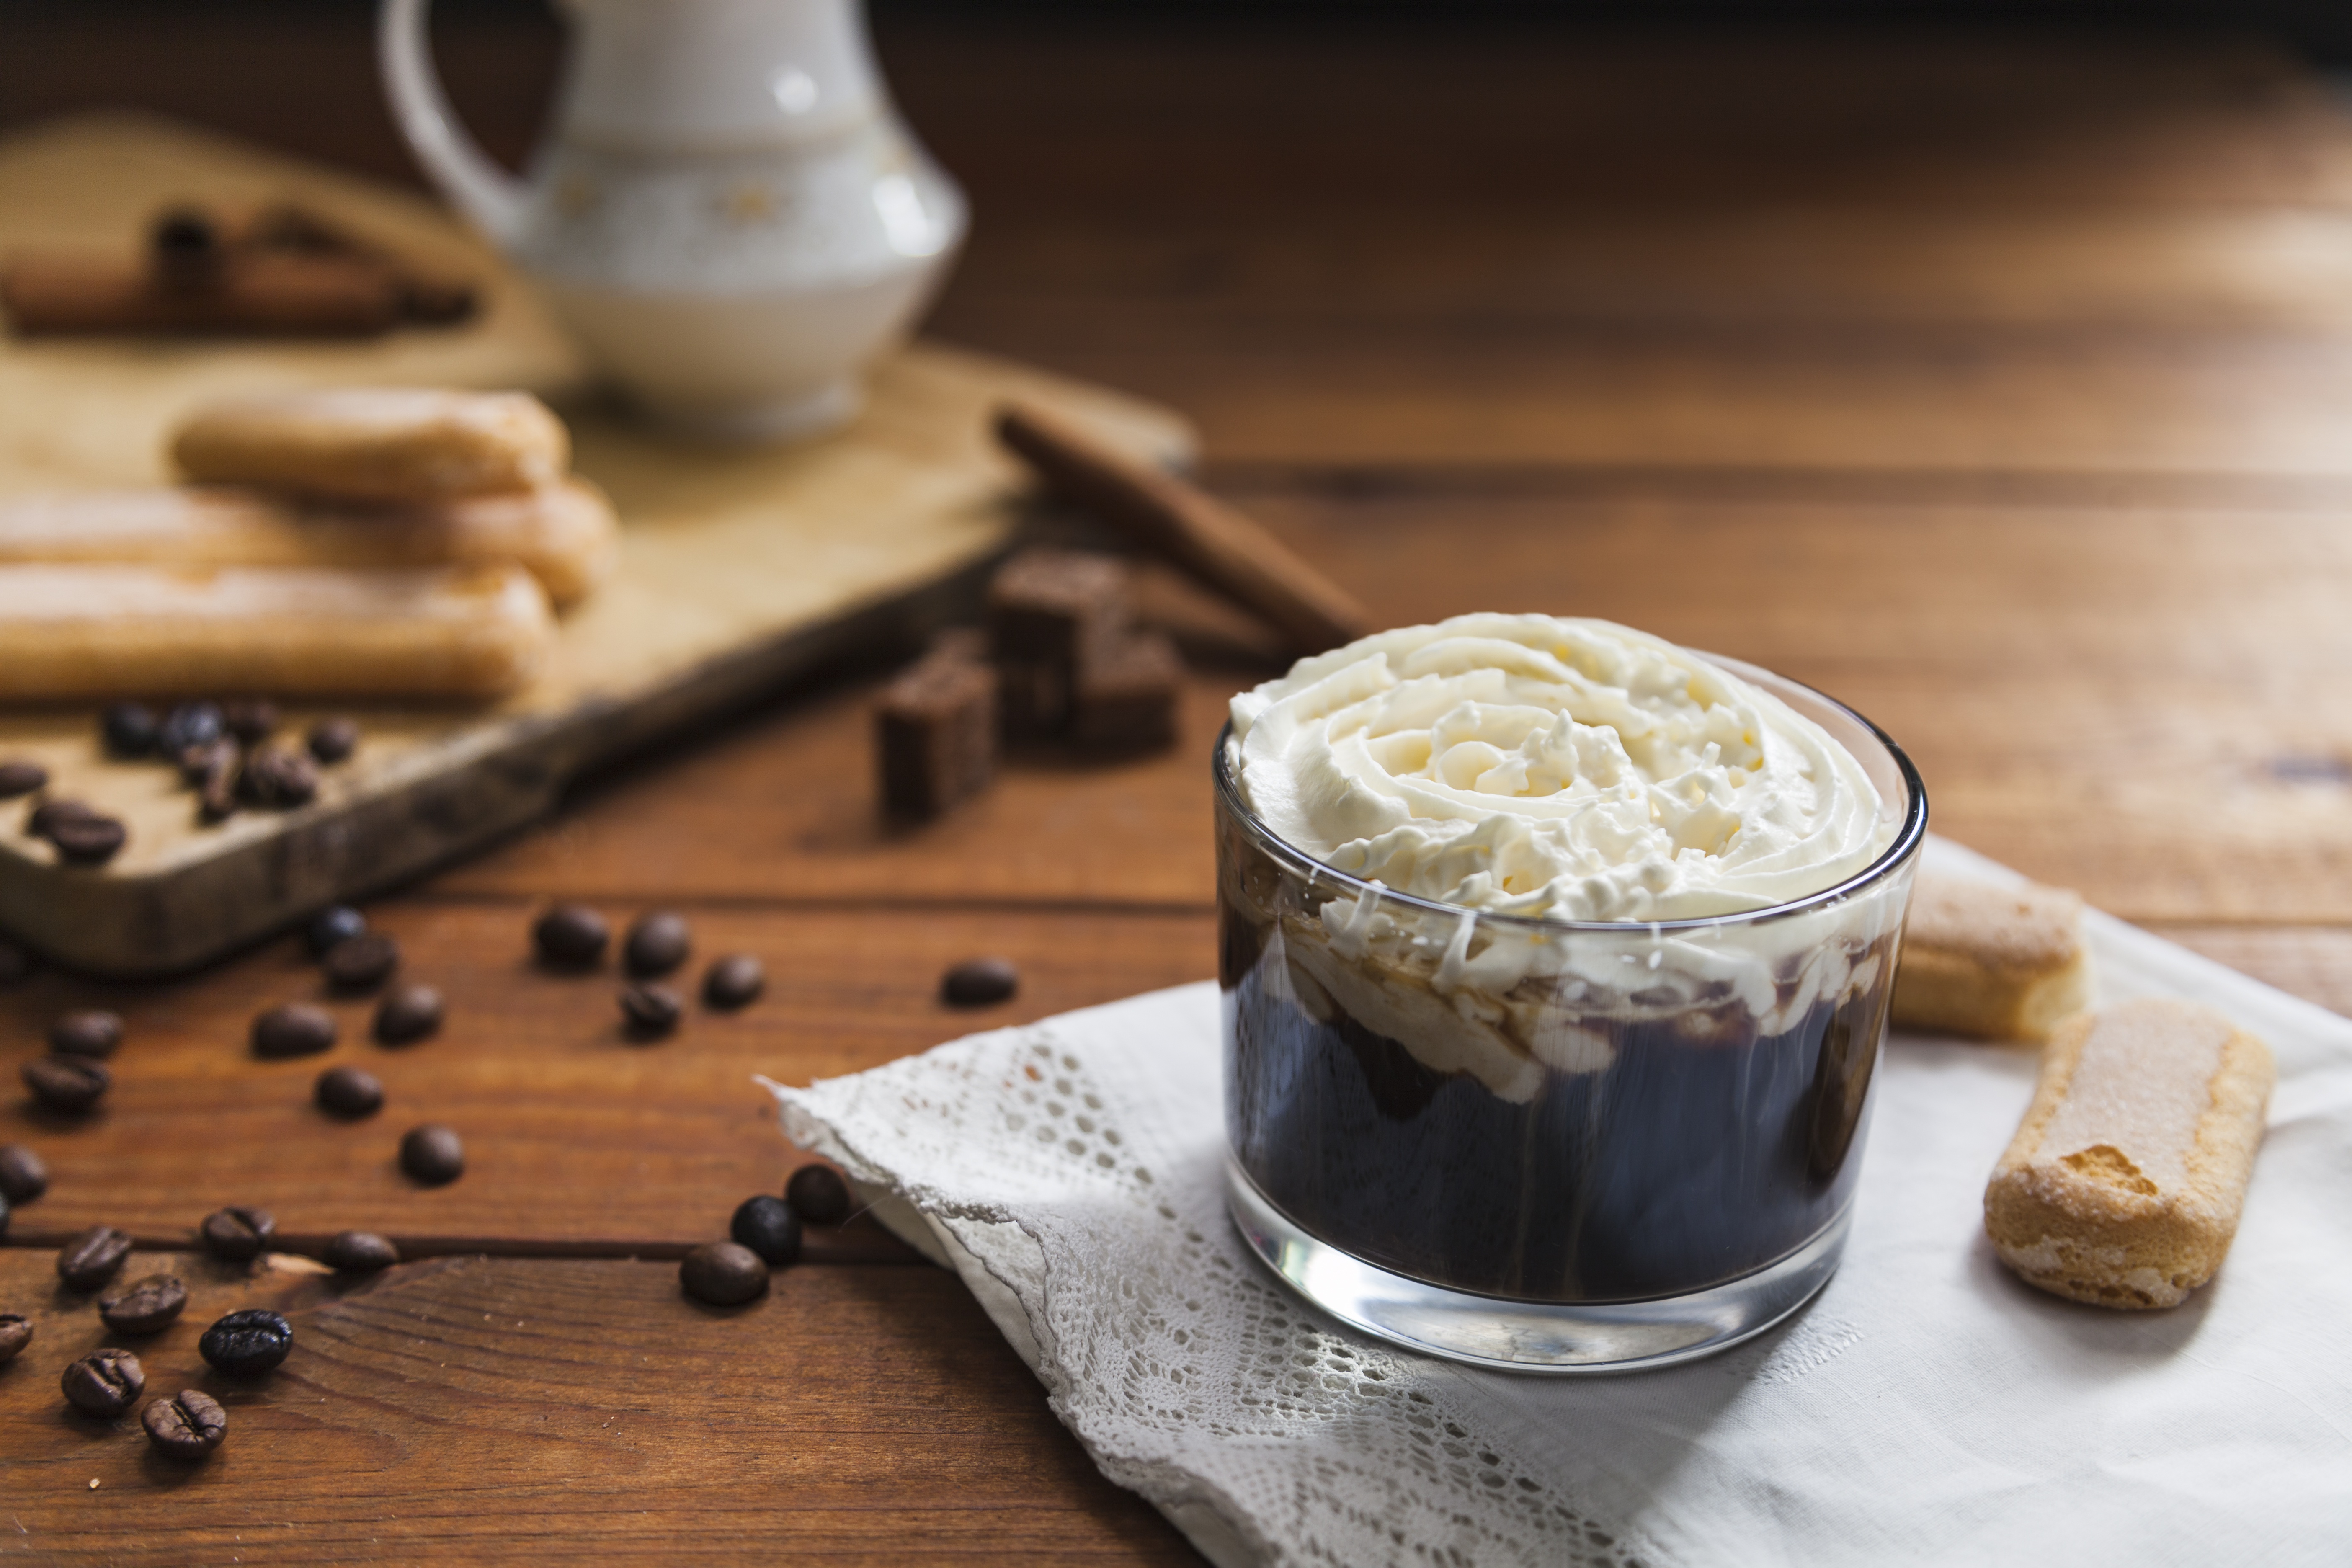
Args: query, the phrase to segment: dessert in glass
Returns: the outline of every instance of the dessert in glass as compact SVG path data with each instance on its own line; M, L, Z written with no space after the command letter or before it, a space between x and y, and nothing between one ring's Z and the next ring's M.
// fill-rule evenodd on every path
M1230 1208L1251 1246L1294 1289L1346 1322L1414 1348L1480 1364L1529 1371L1613 1371L1685 1361L1755 1334L1804 1303L1834 1271L1845 1234L1927 802L1908 760L1862 718L1799 683L1601 620L1479 614L1361 638L1237 698L1214 759Z

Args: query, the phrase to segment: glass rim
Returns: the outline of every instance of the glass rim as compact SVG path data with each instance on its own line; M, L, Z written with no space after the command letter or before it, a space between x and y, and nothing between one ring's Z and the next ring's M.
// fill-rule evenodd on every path
M1927 804L1923 782L1907 754L1883 729L1851 707L1805 683L1742 660L1688 648L1692 654L1749 679L1757 677L1805 692L1858 724L1887 752L1908 795L1902 820L1889 847L1867 866L1838 883L1787 902L1720 914L1661 921L1577 921L1491 911L1410 894L1353 876L1319 860L1274 833L1243 797L1231 761L1233 725L1229 715L1213 749L1212 772L1218 805L1264 848L1315 878L1327 879L1356 892L1457 921L1463 916L1527 931L1623 935L1637 933L1658 935L1762 923L1810 912L1849 899L1895 872L1916 853L1927 833Z

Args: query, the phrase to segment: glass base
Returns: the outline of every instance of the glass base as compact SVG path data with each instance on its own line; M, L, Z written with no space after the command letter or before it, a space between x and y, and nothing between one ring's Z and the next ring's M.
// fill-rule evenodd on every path
M1524 1302L1454 1291L1381 1269L1307 1235L1268 1202L1236 1164L1228 1161L1228 1201L1236 1226L1257 1255L1301 1297L1353 1327L1412 1350L1495 1370L1550 1373L1603 1373L1653 1369L1710 1355L1762 1332L1796 1310L1826 1283L1837 1267L1849 1225L1851 1206L1803 1247L1765 1268L1731 1282L1679 1297L1608 1303Z

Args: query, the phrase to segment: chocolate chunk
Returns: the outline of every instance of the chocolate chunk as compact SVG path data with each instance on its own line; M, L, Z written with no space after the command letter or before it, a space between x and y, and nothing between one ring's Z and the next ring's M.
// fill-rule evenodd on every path
M49 776L45 768L29 761L13 760L0 763L0 799L14 798L31 794L46 786Z
M314 759L323 765L335 765L346 761L355 752L361 738L360 727L354 720L340 716L322 719L311 727L307 737L308 749Z
M951 1006L973 1006L992 1005L1011 998L1018 990L1018 972L1011 961L999 957L985 957L965 961L950 968L941 978L941 998Z
M1078 672L1072 700L1071 740L1082 749L1101 753L1130 753L1164 749L1175 743L1184 668L1172 642L1163 634L1146 632L1123 638Z
M904 819L925 820L986 789L995 775L998 752L998 678L991 668L950 654L934 653L908 668L884 689L877 708L877 736L882 803L886 813Z
M1126 632L1131 614L1128 570L1115 559L1100 555L1035 547L1015 556L995 574L987 596L992 650L999 662L1043 665L1073 673L1094 660Z

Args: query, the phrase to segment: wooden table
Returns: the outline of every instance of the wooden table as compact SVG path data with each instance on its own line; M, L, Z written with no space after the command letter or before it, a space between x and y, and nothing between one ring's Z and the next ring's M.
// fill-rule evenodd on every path
M1942 832L2295 993L2352 1004L2352 126L2313 79L2255 46L1989 37L1856 40L1187 29L1165 35L929 21L885 37L910 114L974 194L980 223L937 330L1170 401L1202 422L1212 484L1320 562L1389 623L1491 606L1605 615L1783 670L1853 701L1911 748ZM256 1008L319 988L290 940L184 984L122 993L49 975L0 995L9 1067L63 1007L102 1001L131 1021L109 1109L81 1128L0 1107L0 1138L42 1148L58 1179L0 1248L0 1306L41 1317L36 1348L0 1374L0 1560L74 1563L747 1558L803 1562L1182 1562L1190 1548L1140 1502L1101 1479L958 1284L863 1226L824 1240L755 1307L719 1314L681 1301L670 1259L792 1168L753 1072L794 1081L869 1067L952 1036L1213 973L1207 749L1225 696L1263 670L1199 669L1175 754L1111 769L1018 764L992 795L935 828L884 832L870 804L866 674L808 688L596 781L551 823L370 910L452 1002L444 1037L404 1052L347 1042L392 1097L372 1122L331 1126L307 1104L316 1063L254 1064L242 1040ZM393 160L349 22L274 23L238 42L160 13L145 43L123 43L54 11L0 40L1 100L23 115L128 94L369 165ZM193 1471L60 1405L57 1368L100 1337L89 1308L55 1292L47 1242L98 1220L130 1227L195 1290L186 1321L141 1350L153 1387L195 1379L198 1328L232 1304L282 1305L301 1347L273 1380L233 1398L229 1445ZM765 1003L646 1047L619 1038L611 978L555 979L525 963L527 921L552 897L688 914L702 952L758 952L775 977ZM350 1286L289 1265L249 1277L173 1250L218 1203L266 1205L290 1233L381 1228L422 1259ZM472 1168L449 1189L414 1192L392 1165L398 1131L434 1118L465 1131ZM528 28L458 40L460 92L546 75L546 37ZM934 999L943 964L993 951L1023 968L1017 1001L962 1015ZM509 105L491 129L513 149L529 118Z

